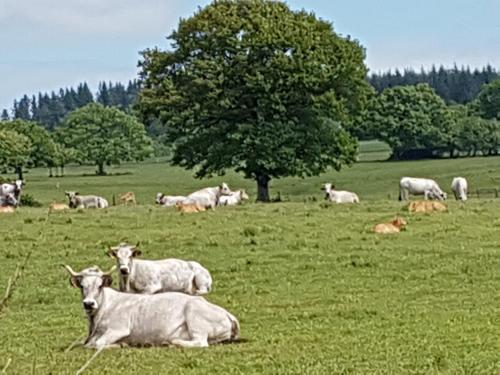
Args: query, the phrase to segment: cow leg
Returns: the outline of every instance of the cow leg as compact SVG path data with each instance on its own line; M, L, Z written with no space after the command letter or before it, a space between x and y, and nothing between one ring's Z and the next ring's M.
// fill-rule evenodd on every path
M172 339L171 342L174 345L182 347L191 348L200 347L198 348L204 347L208 347L208 341L206 335L204 336L206 337L201 337L193 338L192 340Z
M130 332L127 330L108 330L97 339L93 338L84 346L98 349L103 348L114 348L121 347L121 344L116 343L120 340L128 336Z

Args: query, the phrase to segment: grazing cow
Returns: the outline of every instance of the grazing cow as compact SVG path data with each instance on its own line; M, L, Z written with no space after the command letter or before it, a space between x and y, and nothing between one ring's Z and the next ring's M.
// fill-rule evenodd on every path
M11 183L4 183L0 185L0 197L4 197L8 195L8 194L12 194L16 201L15 207L19 204L21 195L22 189L25 185L25 183L21 180L17 180Z
M408 200L410 195L424 195L424 199L429 199L446 200L447 196L435 181L431 179L407 177L403 177L400 181L400 191L399 200Z
M70 208L68 204L62 203L52 202L50 206L49 205L49 210L52 211L60 211L67 210Z
M402 230L404 229L407 224L407 222L404 218L400 217L397 217L396 219L389 223L385 223L377 224L373 227L373 232L377 233L386 234L398 233Z
M452 181L451 188L454 194L456 200L467 201L468 184L466 179L462 177L455 177Z
M125 193L120 195L119 198L119 199L122 204L126 204L131 203L135 205L137 204L134 192L127 192Z
M83 305L89 321L89 333L84 343L86 347L99 349L110 348L125 345L137 346L156 345L175 345L183 347L206 347L210 344L235 341L239 340L240 328L238 320L231 314L221 307L209 302L202 297L175 292L162 293L151 295L124 293L110 288L112 283L111 272L104 273L97 267L87 268L80 272L75 272L68 265L64 266L71 275L70 281L72 286L82 289Z
M359 203L360 201L358 195L352 192L346 191L342 191L334 190L335 186L329 182L324 185L323 191L324 189L326 194L325 199L339 204L342 203Z
M188 199L184 196L169 196L165 195L162 193L157 193L156 202L156 203L165 207L171 207L175 206L178 202L182 202Z
M202 205L197 202L196 202L188 200L185 201L176 203L176 208L179 212L184 213L194 213L206 211L207 209Z
M418 213L441 212L445 212L448 210L446 205L441 202L435 201L414 201L409 204L408 208L409 212Z
M64 192L68 196L69 202L69 207L72 208L108 208L108 201L101 197L93 195L81 195L77 192Z
M0 206L0 214L3 213L13 213L15 212L15 208L12 206Z
M219 205L221 206L232 205L236 205L241 204L244 200L248 200L250 198L249 197L245 190L236 190L238 191L231 192L230 195L224 195L220 196L219 201Z
M18 200L15 197L13 193L8 193L5 195L0 195L0 207L10 206L14 206L15 208L18 204Z
M195 202L202 206L206 208L210 208L214 209L219 203L220 196L225 195L230 195L231 191L226 183L222 183L219 187L211 187L202 189L198 191L194 192L187 196L188 200Z
M192 261L186 261L172 258L161 260L143 260L135 258L141 255L141 251L136 246L128 245L123 243L116 247L112 247L107 253L110 257L115 258L119 267L120 275L120 290L122 291L152 294L169 291L183 292L188 294L197 295L201 295L210 292L212 283L212 279L209 271L196 262Z

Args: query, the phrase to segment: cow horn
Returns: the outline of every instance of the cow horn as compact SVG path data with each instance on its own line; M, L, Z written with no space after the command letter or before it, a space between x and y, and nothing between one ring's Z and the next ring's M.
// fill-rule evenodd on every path
M113 265L109 271L108 272L104 272L103 275L103 276L107 276L111 274L111 273L115 271L116 267L116 265Z
M80 273L75 272L69 265L63 265L68 271L71 275L77 277L75 276L80 276Z

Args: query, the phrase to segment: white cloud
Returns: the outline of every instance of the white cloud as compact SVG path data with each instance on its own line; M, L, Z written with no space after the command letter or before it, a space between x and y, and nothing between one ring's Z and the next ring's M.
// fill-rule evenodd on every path
M0 24L5 29L11 27L32 28L40 30L57 30L57 33L96 34L102 34L120 36L124 34L137 35L142 35L154 33L167 33L171 30L165 30L167 25L173 26L176 22L178 17L177 2L156 0L29 0L0 0Z

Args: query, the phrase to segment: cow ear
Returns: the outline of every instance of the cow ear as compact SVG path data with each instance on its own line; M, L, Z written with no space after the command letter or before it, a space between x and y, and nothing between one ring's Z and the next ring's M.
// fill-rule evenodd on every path
M141 256L142 254L141 250L140 250L136 248L134 248L133 251L132 256L134 257Z
M110 287L112 284L112 277L109 275L104 275L102 278L102 286L105 287Z
M70 284L74 287L76 288L80 288L81 287L80 282L80 278L77 276L71 276L70 279Z
M110 257L112 258L116 258L117 254L115 249L112 249L108 250L106 254Z

